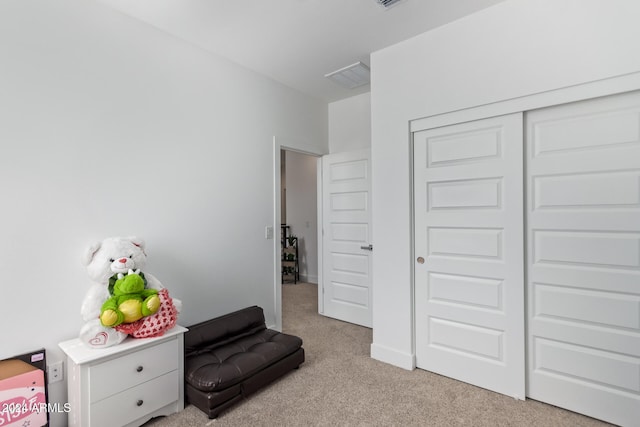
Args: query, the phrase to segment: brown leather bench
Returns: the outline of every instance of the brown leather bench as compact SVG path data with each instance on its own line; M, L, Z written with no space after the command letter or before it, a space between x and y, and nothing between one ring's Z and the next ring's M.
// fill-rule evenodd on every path
M215 418L224 410L290 371L299 367L304 361L304 351L301 338L266 328L263 310L257 306L253 306L191 326L185 334L185 393L187 401L202 410L211 418Z

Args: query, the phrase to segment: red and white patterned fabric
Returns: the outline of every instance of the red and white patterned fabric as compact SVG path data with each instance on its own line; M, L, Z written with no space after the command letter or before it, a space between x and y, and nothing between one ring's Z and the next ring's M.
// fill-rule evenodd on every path
M169 296L168 290L166 288L157 292L161 302L159 310L154 314L143 318L133 323L125 324L121 324L115 327L117 331L122 332L136 338L144 338L155 337L163 335L164 331L172 328L177 323L178 312L172 300Z

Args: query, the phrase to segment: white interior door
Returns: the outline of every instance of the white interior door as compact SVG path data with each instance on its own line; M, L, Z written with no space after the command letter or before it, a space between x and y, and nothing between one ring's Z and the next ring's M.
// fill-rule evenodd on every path
M418 367L521 399L525 397L524 315L523 144L522 113L509 115L427 130L414 133L415 272L416 360Z
M371 206L370 149L327 155L322 157L323 203L323 231L322 282L324 315L368 327L372 327L371 252Z
M528 255L528 397L543 401L624 426L639 425L640 421L640 94L632 93L529 112L526 120L528 171L527 175Z

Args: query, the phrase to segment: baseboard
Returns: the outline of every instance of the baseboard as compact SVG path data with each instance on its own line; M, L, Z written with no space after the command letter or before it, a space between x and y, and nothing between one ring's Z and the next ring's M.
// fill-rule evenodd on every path
M414 370L416 366L415 359L415 355L410 353L401 352L397 350L374 343L371 346L371 357L374 359L399 367L408 370Z

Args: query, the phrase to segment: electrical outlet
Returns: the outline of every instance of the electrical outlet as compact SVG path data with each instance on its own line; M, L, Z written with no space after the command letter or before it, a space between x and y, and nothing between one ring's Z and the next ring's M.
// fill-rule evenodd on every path
M48 382L49 384L61 381L63 380L63 363L64 362L61 361L52 363L47 366L48 372Z

